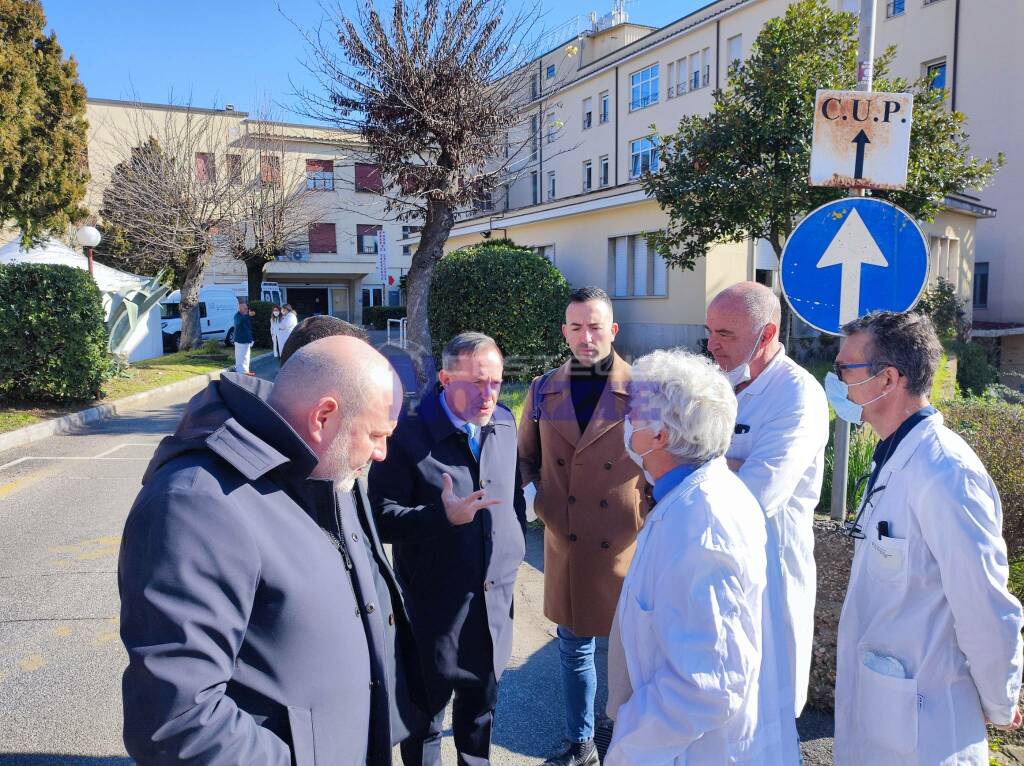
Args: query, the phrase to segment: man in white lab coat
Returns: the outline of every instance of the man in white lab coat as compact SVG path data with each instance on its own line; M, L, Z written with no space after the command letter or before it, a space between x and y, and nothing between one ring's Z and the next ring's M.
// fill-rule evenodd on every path
M615 730L603 766L756 764L766 766L787 766L801 762L791 700L778 697L790 688L779 676L786 672L784 650L775 646L780 570L767 551L770 532L756 499L727 466L724 457L735 422L736 400L727 380L709 361L681 350L655 352L638 360L632 368L630 412L625 421L625 449L651 480L656 503L638 537L636 551L624 583L616 611L631 693L617 711Z
M1002 513L997 490L977 456L961 438L947 428L927 398L942 349L929 320L921 315L877 312L848 324L835 367L825 383L828 396L838 415L853 423L866 421L880 437L864 497L848 532L857 539L850 581L839 624L834 761L841 766L989 764L985 723L1018 728L1022 719L1017 705L1022 670L1021 605L1007 590L1007 550L1001 535Z
M769 288L754 282L742 282L720 292L707 309L708 349L737 392L738 415L727 457L729 465L759 501L777 541L783 576L785 621L779 639L787 650L794 701L794 715L799 717L806 700L813 641L816 576L814 554L813 513L819 499L823 476L824 452L828 439L829 412L824 392L813 376L788 357L779 339L781 312L779 299Z

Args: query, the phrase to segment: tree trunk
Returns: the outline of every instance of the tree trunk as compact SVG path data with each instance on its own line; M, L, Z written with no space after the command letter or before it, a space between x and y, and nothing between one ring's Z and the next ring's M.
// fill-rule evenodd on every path
M203 343L198 308L200 290L209 256L208 250L190 252L187 257L185 277L181 289L180 313L181 317L181 336L179 346L179 350L186 350L200 347Z
M435 379L436 375L429 324L428 313L430 286L434 267L443 255L445 243L454 224L454 214L450 204L443 201L429 200L420 238L420 243L414 255L406 279L409 353L416 373L418 389L422 390Z
M792 354L794 349L789 348L793 317L791 309L785 295L780 295L781 312L779 332L779 339L787 348L787 353ZM784 243L780 234L770 237L769 241L777 257L780 266L779 275L781 282L781 260Z
M244 260L247 276L247 288L248 300L253 301L260 300L262 291L261 289L266 262L261 258L252 258Z

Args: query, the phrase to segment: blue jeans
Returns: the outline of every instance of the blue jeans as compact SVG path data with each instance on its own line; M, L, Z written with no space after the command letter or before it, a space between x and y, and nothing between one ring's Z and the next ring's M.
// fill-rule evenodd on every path
M565 705L567 736L571 742L584 742L594 737L594 711L597 688L597 676L595 662L596 639L592 637L578 637L565 626L558 626L556 631L559 641L563 693Z

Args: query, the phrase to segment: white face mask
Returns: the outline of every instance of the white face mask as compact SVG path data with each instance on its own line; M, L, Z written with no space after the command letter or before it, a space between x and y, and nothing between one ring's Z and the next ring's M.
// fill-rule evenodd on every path
M739 365L733 369L724 373L731 386L735 389L739 386L751 380L750 368L749 364L762 340L764 331L768 325L766 323L759 332L754 345L743 364Z
M636 452L633 448L631 444L634 432L648 430L652 430L652 426L644 426L635 430L628 415L624 421L624 443L627 453L633 462L643 469L644 476L648 483L653 486L654 480L652 476L644 467L643 458L648 454L654 451L654 447L641 454Z

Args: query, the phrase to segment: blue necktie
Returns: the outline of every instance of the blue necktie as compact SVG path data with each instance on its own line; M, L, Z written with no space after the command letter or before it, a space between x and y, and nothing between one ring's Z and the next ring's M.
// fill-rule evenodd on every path
M468 436L468 442L473 455L478 461L480 456L480 446L478 437L479 433L479 428L471 423L467 422L464 426L464 429Z

